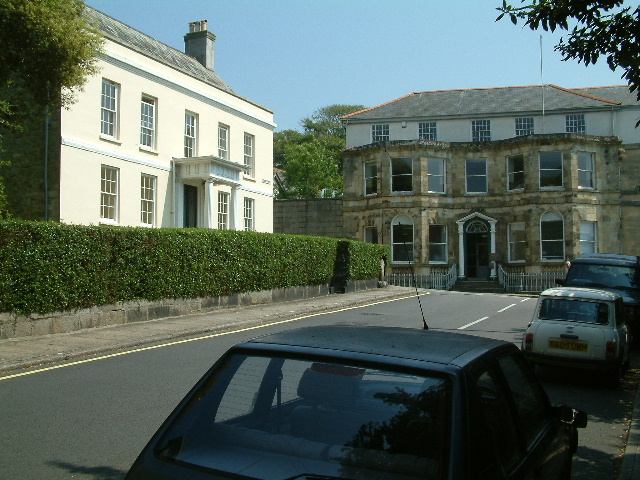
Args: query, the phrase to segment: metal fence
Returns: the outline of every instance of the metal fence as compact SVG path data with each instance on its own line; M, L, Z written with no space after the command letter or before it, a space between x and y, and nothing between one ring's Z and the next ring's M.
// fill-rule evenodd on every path
M450 290L456 282L457 278L457 267L454 263L448 270L441 273L424 274L402 273L392 273L386 277L387 284L398 286L407 286L419 288L445 290Z
M499 265L498 272L498 279L500 284L504 286L506 292L540 292L548 288L555 286L555 280L559 278L564 278L566 274L566 270L562 269L536 273L512 272L505 271L501 264Z

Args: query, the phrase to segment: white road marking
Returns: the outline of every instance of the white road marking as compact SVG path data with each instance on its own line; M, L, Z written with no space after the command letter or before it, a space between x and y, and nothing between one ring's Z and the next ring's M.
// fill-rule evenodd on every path
M505 307L499 310L498 309L498 313L501 313L515 306L516 306L516 304L512 304L510 305Z
M483 317L475 321L460 327L458 327L458 330L462 330L474 325L483 321L489 318L490 317Z

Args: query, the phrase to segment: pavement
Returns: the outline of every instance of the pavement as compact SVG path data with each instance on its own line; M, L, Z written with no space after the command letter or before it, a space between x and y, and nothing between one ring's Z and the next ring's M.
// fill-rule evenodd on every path
M415 295L416 291L413 287L386 286L388 287L343 294L337 294L295 301L228 308L205 313L82 330L76 332L0 340L0 380L24 375L26 369L37 367L45 368L60 362L95 356L121 350L147 346L173 340L235 329L248 329L271 324L284 323L302 317L379 302L387 301ZM618 480L640 480L640 393L635 402L626 447Z

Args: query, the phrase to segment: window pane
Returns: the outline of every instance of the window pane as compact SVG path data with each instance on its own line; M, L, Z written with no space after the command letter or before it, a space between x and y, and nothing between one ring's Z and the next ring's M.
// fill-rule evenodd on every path
M508 189L511 190L524 189L524 157L520 155L521 156L509 157L508 160Z
M364 172L365 174L365 195L371 195L377 193L377 163L366 163Z
M584 188L594 188L594 178L593 153L578 152L578 175L579 187Z
M540 188L551 187L562 187L563 183L562 166L562 152L541 152L539 156L540 180Z
M396 158L392 160L392 192L407 192L413 190L412 185L412 159L408 158Z
M486 161L485 160L466 160L466 171L467 193L487 193Z
M428 160L428 191L438 193L444 193L445 189L445 174L444 159L430 158Z

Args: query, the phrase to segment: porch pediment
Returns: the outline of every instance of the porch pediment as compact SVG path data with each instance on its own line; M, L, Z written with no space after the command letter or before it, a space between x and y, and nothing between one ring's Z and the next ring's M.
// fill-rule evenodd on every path
M495 225L497 222L497 220L493 218L479 212L474 212L456 221L459 227L463 225L469 221L473 219L481 219L487 222L491 225Z
M180 181L189 180L203 180L213 179L221 183L238 186L240 183L241 173L245 167L239 163L231 162L215 156L202 156L196 157L174 159L175 163L175 167L176 179Z

